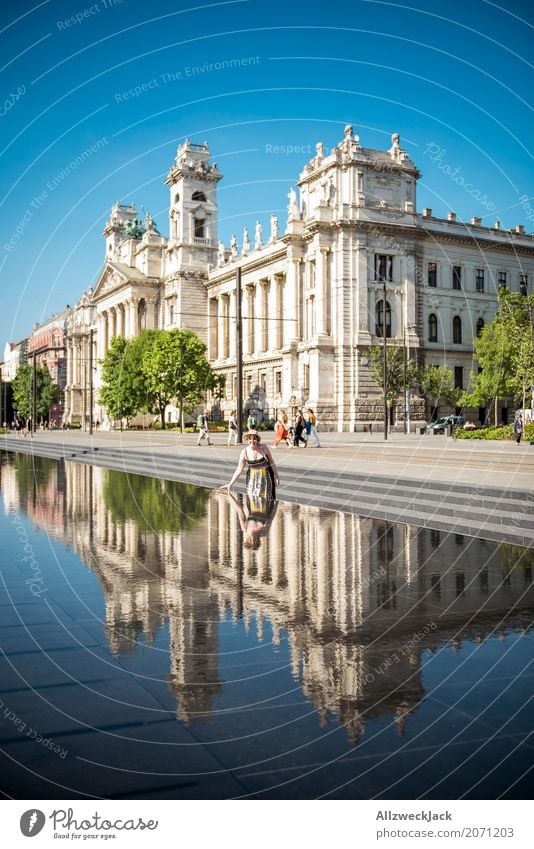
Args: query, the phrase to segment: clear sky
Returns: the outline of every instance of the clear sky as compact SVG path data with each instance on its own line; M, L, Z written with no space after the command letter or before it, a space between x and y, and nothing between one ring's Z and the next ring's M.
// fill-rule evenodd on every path
M529 233L534 230L532 175L532 79L533 7L527 0L509 0L501 5L483 0L408 0L407 4L375 0L347 0L335 3L294 0L236 0L216 3L176 0L20 0L15 4L3 3L0 13L1 60L0 133L0 359L6 344L30 333L34 324L77 300L83 291L94 284L102 268L104 254L103 225L115 200L149 209L162 233L168 234L168 191L163 182L180 143L188 135L193 142L207 141L225 179L219 184L219 236L227 245L234 231L240 243L244 225L252 236L258 218L266 234L271 211L284 221L288 192L319 140L330 149L342 139L344 125L350 121L364 146L386 149L394 131L422 172L418 194L418 211L429 205L439 217L454 209L460 218L482 217L486 224L500 218L506 228L522 222ZM233 60L232 67L216 68L223 60Z

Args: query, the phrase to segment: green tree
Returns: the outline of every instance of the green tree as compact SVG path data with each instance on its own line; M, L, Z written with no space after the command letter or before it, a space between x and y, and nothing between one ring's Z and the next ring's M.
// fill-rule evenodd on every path
M482 369L480 373L471 375L471 389L463 395L462 402L470 406L481 405L493 400L495 404L495 421L497 422L497 405L499 397L510 396L515 400L521 400L524 408L529 387L534 383L534 352L533 327L534 295L528 296L503 289L498 292L498 303L495 319L483 327L475 342L475 357Z
M442 401L450 405L457 404L461 395L461 390L455 388L454 385L453 375L450 368L446 366L436 366L429 364L420 370L418 378L421 390L431 407L430 416L432 420L435 416L436 412L439 405Z
M15 410L26 420L32 415L33 365L22 365L18 369L13 382L13 402ZM48 419L51 405L56 402L58 395L58 388L53 382L47 366L37 365L35 370L36 376L36 413L38 419Z
M405 365L405 353L403 347L389 344L386 349L387 375L386 387L384 384L384 369L383 346L374 346L367 351L371 362L370 368L371 374L376 383L380 386L391 401L401 392L412 387L416 379L417 370L412 361L407 360Z
M193 332L188 330L175 329L170 331L156 331L152 344L143 352L142 369L152 409L160 414L162 430L165 428L165 409L171 400L176 399L180 406L180 416L182 420L183 410L190 412L199 404L206 392L214 388L218 381L205 356L206 346Z
M151 345L156 331L145 331L133 340L127 340L122 337L114 337L103 361L102 378L103 382L99 395L99 402L105 406L108 414L114 419L128 420L141 410L146 409L151 409L150 399L147 395L146 381L143 372L143 358L146 351Z

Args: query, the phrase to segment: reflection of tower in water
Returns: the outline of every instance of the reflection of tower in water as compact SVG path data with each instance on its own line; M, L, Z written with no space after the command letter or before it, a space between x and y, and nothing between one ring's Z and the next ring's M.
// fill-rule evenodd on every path
M525 608L532 604L530 568L503 575L502 553L495 544L428 530L314 508L281 503L267 538L258 551L236 550L240 535L226 496L215 494L209 506L210 562L212 585L217 587L221 605L248 620L271 621L275 640L286 630L293 677L301 683L304 693L318 709L322 723L331 715L346 726L350 739L357 741L366 720L382 715L392 716L399 734L403 734L409 714L417 707L424 693L422 673L424 651L434 651L440 643L456 638L460 645L462 632L469 640L490 633L519 600ZM462 546L483 546L483 562Z

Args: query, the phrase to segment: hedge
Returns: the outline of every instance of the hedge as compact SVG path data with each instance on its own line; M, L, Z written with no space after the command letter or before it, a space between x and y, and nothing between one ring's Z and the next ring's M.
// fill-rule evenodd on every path
M456 428L453 433L454 439L472 439L497 441L498 440L514 440L515 436L512 423L504 426L483 428L475 430L464 430L460 428ZM525 426L523 438L526 441L534 440L534 424L530 423Z

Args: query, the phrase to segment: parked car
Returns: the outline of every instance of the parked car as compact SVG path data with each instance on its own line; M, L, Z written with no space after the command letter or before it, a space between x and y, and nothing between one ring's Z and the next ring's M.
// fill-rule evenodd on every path
M441 417L435 422L431 422L427 427L427 431L431 431L435 434L444 434L451 423L453 430L458 427L463 427L465 423L465 419L461 416L450 415Z

